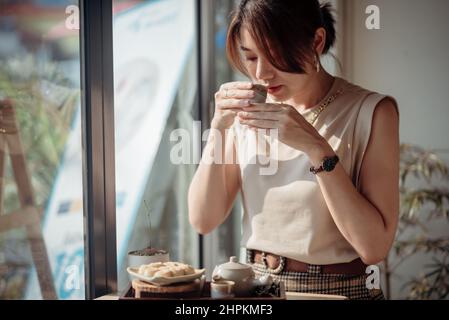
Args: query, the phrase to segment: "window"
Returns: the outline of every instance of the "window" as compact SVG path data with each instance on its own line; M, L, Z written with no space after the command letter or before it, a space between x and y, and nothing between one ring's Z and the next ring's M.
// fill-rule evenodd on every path
M0 299L83 299L85 295L84 286L83 197L81 144L80 89L80 62L78 1L63 0L57 1L1 1L0 6L0 219Z
M234 81L247 80L233 71L228 62L226 54L226 37L230 14L236 5L236 1L222 0L215 0L209 9L212 16L212 26L204 26L204 28L213 28L214 31L208 41L208 45L211 46L209 54L214 56L209 74L210 80L214 85L210 88L212 96L216 92L223 83ZM239 256L243 262L246 253L240 249L242 208L241 207L240 196L238 196L231 213L223 224L213 232L205 237L204 241L206 266L208 270L213 270L214 266L222 263L228 261L230 256ZM211 118L214 110L210 110Z
M170 259L197 265L198 259L197 235L189 225L187 206L187 190L196 167L192 160L189 164L175 164L171 159L171 148L176 142L172 135L173 131L183 129L192 136L194 115L197 111L197 57L195 0L163 0L161 1L143 1L138 3L125 1L114 1L114 55L116 188L117 258L119 290L123 290L129 281L126 271L128 264L127 255L129 251L139 250L150 246L169 251Z

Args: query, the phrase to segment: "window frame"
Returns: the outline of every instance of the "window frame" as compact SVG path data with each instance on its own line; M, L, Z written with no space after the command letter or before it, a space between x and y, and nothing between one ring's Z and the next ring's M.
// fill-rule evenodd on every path
M115 153L113 58L113 0L100 0L94 1L80 0L80 27L81 71L81 106L83 157L83 191L85 239L85 299L94 299L104 295L116 292L118 287L116 233ZM214 49L214 1L196 0L198 62L198 74L199 102L194 119L202 121L202 130L208 129L213 110L214 81L215 77L213 65ZM202 236L198 234L199 252L199 265L210 264L212 248L206 245Z
M115 169L114 112L113 53L113 13L111 0L100 0L94 1L80 0L80 37L81 59L81 93L82 98L81 109L82 124L83 162L83 191L85 238L85 299L93 299L117 290L116 216Z

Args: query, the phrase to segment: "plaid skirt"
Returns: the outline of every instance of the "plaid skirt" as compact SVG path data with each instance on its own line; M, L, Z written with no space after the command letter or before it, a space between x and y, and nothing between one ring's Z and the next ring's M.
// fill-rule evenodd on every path
M247 253L247 261L252 267L257 277L269 274L275 280L284 282L286 291L295 292L319 294L339 295L344 296L352 300L386 300L381 289L368 289L366 285L366 280L368 275L355 275L357 276L338 274L324 274L320 272L321 269L319 265L309 265L308 272L298 272L282 271L276 275L264 265L250 261L250 255Z

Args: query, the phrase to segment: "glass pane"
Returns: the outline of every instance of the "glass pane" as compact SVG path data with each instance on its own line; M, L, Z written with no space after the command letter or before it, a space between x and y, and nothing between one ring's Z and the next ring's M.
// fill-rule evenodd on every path
M82 166L81 151L79 19L78 1L11 1L1 0L0 5L0 299L84 299L84 271Z
M235 202L233 210L224 223L217 228L210 237L206 237L206 240L211 242L213 256L209 258L212 262L212 265L217 265L222 263L228 261L230 256L241 256L240 259L244 263L244 251L240 249L241 233L241 226L242 208L239 194ZM226 52L226 42L227 30L230 19L230 15L236 6L238 1L222 0L215 0L215 53L216 58L215 61L215 91L218 91L220 86L224 83L233 81L246 80L236 73L231 67L227 59Z
M197 59L195 29L195 0L162 0L160 1L114 1L114 63L115 109L116 182L117 202L117 248L119 283L119 289L123 289L128 283L126 268L128 264L127 252L152 247L168 251L171 260L180 261L194 265L198 262L197 235L188 223L187 198L187 191L195 169L193 161L179 165L171 161L171 150L174 143L170 140L175 129L184 129L187 134L191 133L194 127L192 114L195 110L197 101Z

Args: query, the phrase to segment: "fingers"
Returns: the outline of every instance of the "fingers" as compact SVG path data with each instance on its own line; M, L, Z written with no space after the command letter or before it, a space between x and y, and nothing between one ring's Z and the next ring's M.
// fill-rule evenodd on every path
M281 104L276 104L258 103L254 103L249 106L244 108L244 111L249 112L279 112L286 111L287 107Z
M244 90L248 90L253 88L253 84L250 82L231 82L221 85L220 90L220 91L236 89Z
M218 107L217 108L225 110L228 109L237 109L237 111L241 110L244 108L249 106L250 105L250 101L248 100L234 99L224 99L217 101L216 105Z
M278 128L278 121L266 120L254 120L250 119L246 120L244 119L240 119L240 122L241 124L256 128L263 129L274 129Z
M216 94L216 99L251 99L255 97L255 92L251 90L233 89L225 89L218 91Z
M255 91L250 89L254 88L252 82L229 82L221 85L220 90L216 92L215 97L217 101L223 99L251 99L255 97Z
M281 113L277 112L248 112L242 111L237 114L238 115L240 119L249 120L264 120L279 121L282 115Z
M243 110L237 113L239 120L242 125L246 125L250 127L262 129L278 129L284 124L288 121L288 112L290 109L289 105L263 103L261 104L252 104L248 107L243 108Z
M223 113L223 117L231 117L231 118L235 117L237 113L236 111L228 110L224 110Z

